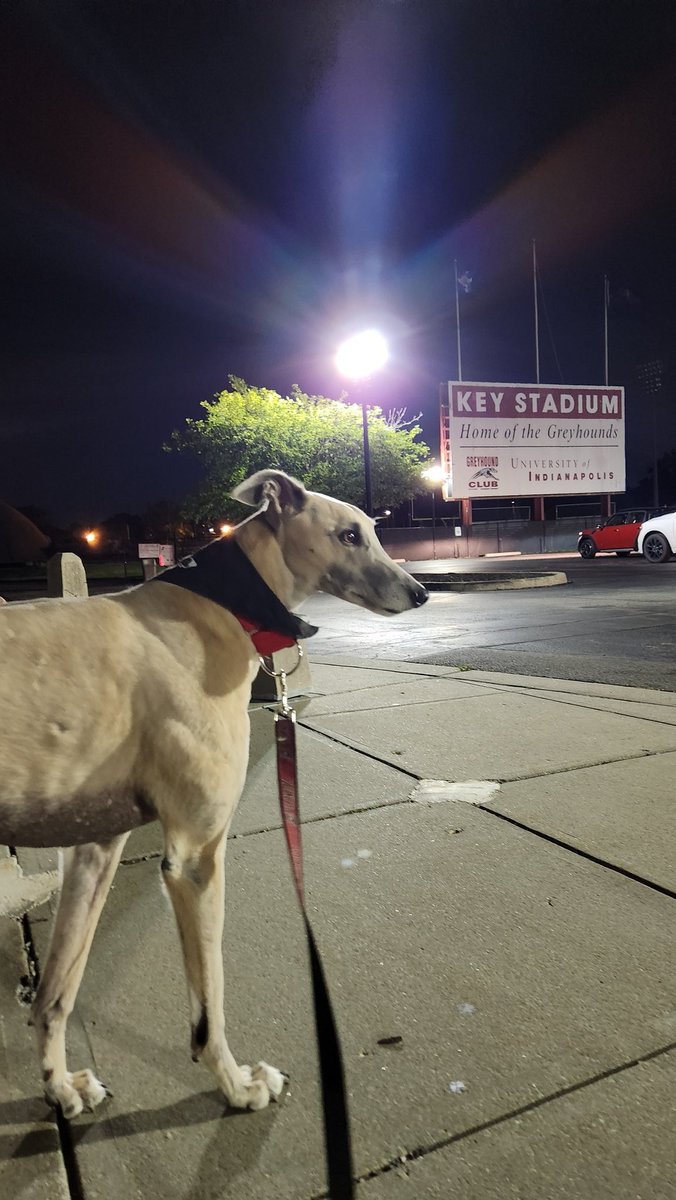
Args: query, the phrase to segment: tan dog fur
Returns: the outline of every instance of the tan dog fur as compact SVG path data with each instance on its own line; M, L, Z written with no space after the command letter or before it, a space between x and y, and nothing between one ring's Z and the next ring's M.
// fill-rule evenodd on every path
M248 703L259 657L237 619L214 602L157 579L114 596L5 606L0 617L0 762L0 841L13 845L67 845L62 889L50 949L32 1011L46 1096L70 1118L102 1101L106 1089L87 1068L70 1074L66 1062L66 1030L97 923L130 829L153 819L161 821L165 847L162 871L181 935L190 1001L193 1057L205 1059L232 1106L260 1109L282 1090L282 1074L261 1061L255 1069L236 1065L224 1035L222 940L224 906L224 857L227 834L245 780L249 741ZM268 511L240 527L234 536L263 579L289 609L320 588L380 613L404 611L425 601L426 591L387 557L375 535L373 522L354 507L311 492L279 471L260 472L235 490L235 497L256 506L267 497Z

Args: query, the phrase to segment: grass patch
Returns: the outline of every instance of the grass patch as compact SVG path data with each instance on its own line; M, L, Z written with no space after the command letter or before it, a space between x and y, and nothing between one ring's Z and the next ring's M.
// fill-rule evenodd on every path
M0 566L0 582L5 581L23 581L46 580L46 567L39 565L30 564L26 565Z
M142 563L136 560L125 563L117 561L90 560L84 562L85 572L88 580L122 580L126 579L131 582L142 581L143 577ZM38 564L0 566L0 585L4 582L23 582L27 583L43 581L46 587L47 571L46 565Z
M89 561L84 563L87 579L117 579L142 580L143 576L142 563L136 560L125 563L117 562Z

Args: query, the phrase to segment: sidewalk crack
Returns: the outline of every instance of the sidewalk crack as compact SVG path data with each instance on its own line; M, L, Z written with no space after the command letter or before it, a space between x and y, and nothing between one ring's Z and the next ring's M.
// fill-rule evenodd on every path
M598 856L555 835L536 828L520 820L487 805L479 805L479 809L528 833L533 834L542 840L548 842L632 881L640 884L671 899L676 899L676 892L669 888L634 872L627 868L611 862Z
M390 768L396 772L411 778L418 782L423 776L397 763L394 763L361 745L341 736L320 728L302 719L297 722L299 726L328 740L348 748L363 756Z
M74 1141L71 1126L59 1107L55 1111L55 1121L70 1200L86 1200L76 1155ZM21 1003L32 1004L40 981L40 969L38 952L34 940L29 916L24 913L20 920L24 950L27 966L27 975L21 978L19 986Z
M407 1164L418 1161L436 1152L532 1112L540 1108L593 1086L676 1050L676 1042L672 1042L591 1076L567 1087L562 1088L449 1136L410 1150L405 1150L381 1165L355 1177L355 1183L360 1184L382 1176ZM328 1200L329 1192L323 1191L312 1196L311 1200Z

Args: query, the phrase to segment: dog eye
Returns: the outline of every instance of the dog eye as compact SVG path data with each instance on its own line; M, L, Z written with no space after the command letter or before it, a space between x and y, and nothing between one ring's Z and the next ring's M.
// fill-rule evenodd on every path
M342 531L339 536L341 541L342 542L347 545L359 545L361 542L359 531L353 528Z

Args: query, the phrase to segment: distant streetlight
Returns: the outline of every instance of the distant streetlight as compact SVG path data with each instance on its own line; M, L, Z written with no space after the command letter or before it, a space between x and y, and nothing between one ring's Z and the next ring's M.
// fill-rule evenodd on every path
M370 453L368 427L367 384L371 377L385 365L389 356L387 341L381 333L373 328L347 338L339 347L335 359L335 365L340 373L354 382L363 384L360 394L362 414L365 494L365 509L368 515L372 515L373 511Z
M83 535L84 540L89 546L93 546L97 543L99 536L98 532L94 530L87 530Z
M436 489L442 484L446 477L446 473L443 468L435 464L421 471L421 477L431 486L432 508L432 537L433 559L436 558Z

